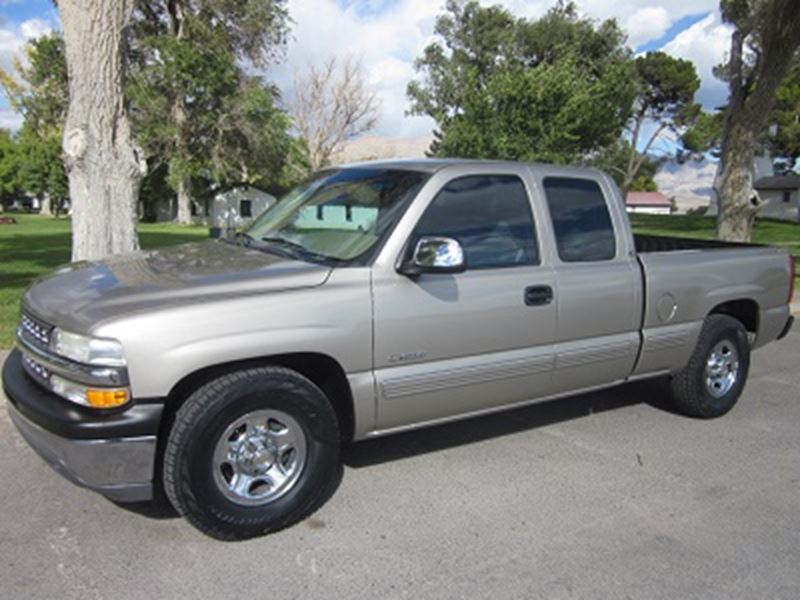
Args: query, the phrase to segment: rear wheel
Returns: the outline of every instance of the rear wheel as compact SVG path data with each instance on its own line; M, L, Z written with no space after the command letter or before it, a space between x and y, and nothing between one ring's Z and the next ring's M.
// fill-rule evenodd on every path
M296 372L279 367L249 369L225 375L197 389L178 411L166 445L164 461L164 489L175 509L201 531L217 539L241 539L260 535L286 527L306 517L327 498L339 472L339 431L334 411L324 394L310 381Z
M724 415L733 408L742 392L748 375L750 358L750 348L746 331L739 321L726 315L713 314L706 318L697 344L689 361L685 368L672 376L672 393L674 402L679 411L690 416L702 418L712 418Z

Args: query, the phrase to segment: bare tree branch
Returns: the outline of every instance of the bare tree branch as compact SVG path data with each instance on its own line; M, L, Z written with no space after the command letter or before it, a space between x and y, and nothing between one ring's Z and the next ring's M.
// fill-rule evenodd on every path
M368 88L363 65L350 57L341 62L332 57L320 65L310 65L307 70L296 77L294 83L294 96L291 107L296 126L308 145L311 167L315 170L329 164L332 156L338 152L346 141L374 128L377 122L379 105L376 93Z

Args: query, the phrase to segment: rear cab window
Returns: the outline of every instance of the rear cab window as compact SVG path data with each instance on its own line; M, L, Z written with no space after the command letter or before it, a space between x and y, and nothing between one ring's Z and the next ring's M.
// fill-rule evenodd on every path
M544 178L543 185L554 232L558 254L562 262L591 262L613 260L616 255L616 237L606 199L598 183L591 179L571 177L555 177L549 176Z

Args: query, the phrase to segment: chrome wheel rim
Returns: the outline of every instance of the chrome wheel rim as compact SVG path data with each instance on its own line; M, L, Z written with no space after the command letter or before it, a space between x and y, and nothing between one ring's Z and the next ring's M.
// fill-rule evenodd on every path
M216 443L213 459L214 480L220 492L228 499L237 504L248 506L260 506L274 501L286 494L295 486L305 465L307 450L305 433L296 420L286 413L276 410L260 410L243 415L232 422L224 431Z
M705 372L705 381L707 390L712 397L720 398L726 394L733 388L737 381L739 373L739 357L735 346L730 340L722 340L713 347L708 357Z

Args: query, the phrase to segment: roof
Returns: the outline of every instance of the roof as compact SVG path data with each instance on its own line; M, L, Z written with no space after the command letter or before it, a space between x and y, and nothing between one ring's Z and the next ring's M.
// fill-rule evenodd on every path
M389 169L408 170L419 171L431 173L435 172L445 167L466 164L503 164L510 161L488 160L454 159L427 158L429 159L392 159L363 161L341 165L342 168L356 168L363 167Z
M626 197L626 206L636 206L671 207L671 200L663 194L659 192L629 192Z
M467 166L471 165L482 166L508 166L515 167L524 166L529 168L536 174L547 176L603 176L602 172L590 167L579 167L520 161L514 161L478 159L438 158L424 158L420 159L395 159L373 160L339 165L335 168L371 168L405 170L417 171L429 173L434 173L446 167Z
M762 177L755 181L754 186L755 190L793 190L800 189L800 175L791 174L789 175L779 175Z

